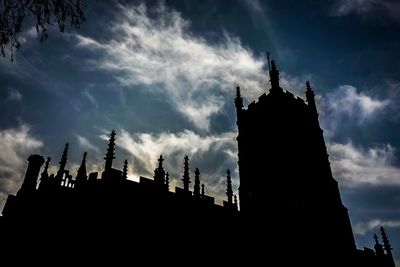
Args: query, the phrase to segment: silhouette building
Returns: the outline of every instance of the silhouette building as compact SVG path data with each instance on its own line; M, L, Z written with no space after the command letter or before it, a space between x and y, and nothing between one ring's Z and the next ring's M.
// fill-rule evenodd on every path
M245 109L239 85L237 86L235 102L237 117L238 134L239 204L233 189L230 169L226 173L226 199L221 206L214 203L214 197L208 196L198 168L194 168L194 179L192 184L189 157L185 155L183 163L182 187L176 187L174 192L170 191L169 174L163 167L164 157L160 155L153 179L141 177L139 183L127 179L128 163L125 159L122 171L114 168L116 132L112 130L105 156L105 166L100 178L97 173L87 173L85 152L75 180L66 168L69 146L67 142L62 154L57 174L48 176L50 157L45 161L41 155L31 155L28 159L28 166L22 186L16 196L10 195L3 210L2 231L21 238L50 236L55 232L64 237L81 240L83 235L91 237L91 245L98 239L122 237L150 244L154 251L166 249L170 246L168 237L172 234L175 239L184 244L179 248L189 254L190 248L217 248L216 242L206 241L216 239L236 245L228 249L235 256L253 263L264 262L278 262L277 266L302 265L315 266L347 266L394 267L392 249L386 233L381 229L383 246L375 234L375 249L365 248L361 250L356 247L347 208L342 204L338 184L332 174L323 134L320 127L314 93L310 83L306 82L306 101L281 88L279 82L279 72L273 59L269 65L269 72L271 88ZM196 238L188 237L194 233L198 234ZM43 170L38 178L43 163ZM25 227L28 220L30 227ZM58 230L62 226L65 231Z

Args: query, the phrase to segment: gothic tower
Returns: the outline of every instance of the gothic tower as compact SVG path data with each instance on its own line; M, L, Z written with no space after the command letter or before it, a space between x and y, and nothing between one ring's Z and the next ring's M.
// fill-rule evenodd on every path
M241 211L248 222L252 222L249 231L253 229L262 229L266 232L271 231L269 238L276 238L278 246L287 239L294 240L293 246L299 246L299 255L303 255L300 249L310 246L315 251L323 247L325 251L334 251L339 255L348 255L354 252L356 248L347 210L342 203L337 182L332 175L327 151L322 131L319 124L314 94L309 82L306 83L306 95L307 103L302 99L281 88L279 82L279 72L274 60L269 65L271 88L268 94L264 94L259 97L257 102L250 103L247 109L243 109L243 99L238 85L236 89L235 103L237 115L238 137L238 159L240 182L239 194ZM261 238L262 233L253 233Z
M36 155L32 155L27 159L29 163L27 169L23 183L19 191L18 190L18 195L28 195L33 193L36 191L37 181L39 173L41 167L45 161L43 157L39 155L35 154Z

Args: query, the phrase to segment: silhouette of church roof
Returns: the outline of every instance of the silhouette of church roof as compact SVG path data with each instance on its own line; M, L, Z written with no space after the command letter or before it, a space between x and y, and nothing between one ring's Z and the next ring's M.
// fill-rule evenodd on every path
M138 182L127 180L128 162L124 161L123 171L112 167L115 154L116 131L111 132L105 156L105 166L100 179L98 173L87 174L85 152L75 180L66 169L69 145L65 145L57 174L47 175L50 158L46 161L38 189L37 182L40 170L45 161L41 155L33 155L28 158L28 165L24 181L17 196L9 195L0 222L6 222L12 233L21 231L21 238L25 238L34 232L38 232L36 238L42 238L52 233L66 238L70 235L78 239L89 233L93 236L108 234L142 242L149 239L154 240L154 256L158 255L155 251L168 248L168 233L172 231L182 250L198 252L200 248L217 248L214 238L218 237L229 245L229 251L251 262L276 262L280 266L292 266L296 265L319 266L330 264L337 266L394 267L392 249L386 232L381 228L383 248L375 235L375 250L367 248L361 250L356 248L348 212L341 200L338 185L332 174L323 134L319 124L314 92L309 82L305 85L307 103L279 86L279 71L274 60L268 58L271 87L268 94L263 94L245 109L239 85L236 86L235 104L237 115L238 138L239 201L233 190L230 169L226 173L226 198L222 206L215 204L215 199L205 194L205 185L200 180L200 171L196 167L193 193L190 189L189 157L185 154L182 180L183 188L176 186L174 193L169 190L170 177L163 167L164 157L160 155L153 179L140 176ZM136 226L134 231L128 230L127 225ZM196 230L199 236L188 237ZM213 242L204 242L205 236ZM238 239L237 246L232 245Z

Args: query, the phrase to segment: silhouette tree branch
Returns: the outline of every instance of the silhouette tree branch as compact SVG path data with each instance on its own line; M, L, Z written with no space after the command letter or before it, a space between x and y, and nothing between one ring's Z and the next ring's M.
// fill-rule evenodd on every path
M77 28L85 21L85 16L83 12L81 0L0 0L0 50L1 54L5 59L7 46L9 46L10 52L10 58L12 62L14 59L14 50L18 50L21 46L19 35L22 31L24 23L25 25L28 19L32 18L34 22L37 33L40 37L40 42L42 42L48 38L48 26L57 25L60 32L64 32L66 24L68 24L72 27Z

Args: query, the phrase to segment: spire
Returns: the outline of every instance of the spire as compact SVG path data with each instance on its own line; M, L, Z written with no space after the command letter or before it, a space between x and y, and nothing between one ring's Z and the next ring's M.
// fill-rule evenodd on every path
M232 195L233 197L232 183L230 174L230 170L228 169L226 173L227 173L227 187L226 194L228 199L228 203L232 204Z
M309 81L306 81L306 98L309 108L310 108L313 115L318 117L318 114L315 101L315 96L314 91L313 91Z
M189 162L188 164L189 159L187 155L185 155L184 160L184 174L182 179L184 188L185 191L189 191L190 178L189 173Z
M205 186L203 182L201 185L201 197L204 197L205 195Z
M168 192L169 190L169 173L167 172L165 176L165 186Z
M115 146L115 137L116 133L115 130L113 130L110 135L109 143L108 145L107 152L104 159L106 160L105 165L105 171L107 171L111 169L112 167L112 163L114 158L115 160L115 152L114 154Z
M122 180L123 178L124 180L128 178L128 162L126 158L124 161L124 163L122 176Z
M237 211L238 209L238 203L237 196L235 193L234 198L234 205L236 209Z
M40 176L41 183L47 183L49 179L48 171L49 163L52 160L50 159L52 158L48 157L45 163L44 169L42 173L41 174L41 178Z
M61 159L59 162L60 165L56 175L54 181L57 186L61 186L62 184L63 178L65 171L65 167L67 163L69 144L70 143L66 143Z
M385 251L387 255L393 259L392 251L392 247L391 246L388 238L383 227L381 227L380 230L381 230L381 234L383 242L383 246Z
M164 158L162 156L161 154L158 160L159 163L158 168L161 169L163 168L163 164Z
M242 110L243 106L243 97L242 99L241 94L239 84L237 84L236 87L236 92L235 105L237 110Z
M278 70L274 60L272 58L270 62L270 59L269 54L266 56L268 57L269 71L270 80L271 86L270 92L281 91L282 91L279 84L279 70Z
M384 255L384 251L382 246L379 242L378 237L375 233L374 235L375 244L374 246L375 252L377 256L382 256Z
M164 171L163 164L164 159L161 154L158 160L158 166L154 171L154 178L155 182L159 184L164 185L165 173L165 169Z
M48 157L46 162L45 163L44 169L42 173L41 174L40 179L39 190L47 190L47 187L48 189L50 183L50 179L48 173L48 171L49 163L51 159L52 158Z
M61 159L59 163L60 164L59 171L64 171L65 169L65 167L67 163L68 155L69 143L66 143Z
M386 251L386 254L389 258L391 265L392 266L394 267L395 265L395 264L392 252L392 248L391 246L388 238L383 227L380 228L381 232L381 236L382 236L384 250Z
M87 181L87 177L86 162L87 152L84 152L80 167L79 168L77 172L77 175L75 181L75 188L81 188Z
M193 196L197 198L201 197L200 196L200 172L198 168L196 168L195 171L195 179L193 191Z

